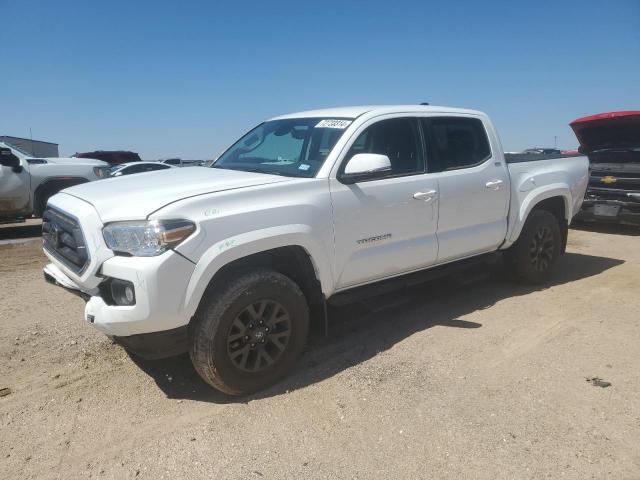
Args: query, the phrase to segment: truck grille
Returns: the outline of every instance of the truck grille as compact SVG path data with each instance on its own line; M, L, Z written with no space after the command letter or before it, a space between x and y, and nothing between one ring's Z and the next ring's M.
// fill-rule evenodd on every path
M629 190L636 191L640 190L640 173L616 172L611 172L613 173L597 171L598 172L591 172L589 187L612 190Z
M85 269L89 262L89 257L80 225L76 219L55 209L48 207L43 214L42 230L43 232L43 245L46 250L76 274L80 274Z

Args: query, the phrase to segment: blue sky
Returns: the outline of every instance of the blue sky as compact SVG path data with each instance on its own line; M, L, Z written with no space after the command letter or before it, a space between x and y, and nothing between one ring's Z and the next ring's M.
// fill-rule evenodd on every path
M183 158L212 158L248 128L264 119L278 114L328 106L428 102L435 104L474 108L487 112L497 125L506 151L535 146L552 146L557 135L559 148L575 147L576 141L567 123L586 114L625 109L640 109L640 0L472 1L271 1L68 1L0 0L0 57L3 63L0 78L0 134L27 136L31 127L34 138L58 142L62 154L98 149L128 149L140 152L145 160L179 155Z

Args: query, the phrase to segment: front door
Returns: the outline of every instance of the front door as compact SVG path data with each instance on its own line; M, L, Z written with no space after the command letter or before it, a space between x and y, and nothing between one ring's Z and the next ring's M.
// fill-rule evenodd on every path
M373 121L361 127L341 164L340 170L352 156L358 153L373 153L387 155L391 162L391 170L386 177L349 185L341 183L338 176L329 180L334 217L336 289L341 289L410 271L433 264L437 257L438 248L436 233L438 212L437 181L426 174L417 119L402 117Z
M9 167L0 165L0 219L14 218L18 216L27 216L30 212L30 177L28 169L28 165L25 159L20 158L21 166L16 169Z

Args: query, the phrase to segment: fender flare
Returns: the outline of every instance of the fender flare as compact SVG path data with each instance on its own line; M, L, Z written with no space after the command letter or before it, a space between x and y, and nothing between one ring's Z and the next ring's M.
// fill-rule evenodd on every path
M307 254L314 268L317 279L321 286L322 292L327 296L333 289L333 279L330 267L330 258L324 247L312 234L312 229L308 225L292 225L273 227L252 231L221 240L208 248L198 261L189 281L185 294L184 312L190 319L195 313L206 290L216 273L223 267L236 260L258 253L281 247L294 246L301 247Z
M550 198L556 197L560 197L564 200L565 214L565 220L570 223L572 216L573 204L571 190L567 184L559 183L555 183L537 188L529 192L522 202L518 211L514 219L514 227L508 237L508 241L503 247L507 247L514 243L518 238L531 211L541 202Z

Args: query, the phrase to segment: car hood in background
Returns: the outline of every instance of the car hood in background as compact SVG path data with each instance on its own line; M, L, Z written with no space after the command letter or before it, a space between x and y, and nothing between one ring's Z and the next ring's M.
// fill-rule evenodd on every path
M139 220L144 219L157 210L171 203L194 196L234 189L244 188L292 180L292 178L256 173L200 167L176 168L111 178L79 185L63 190L63 193L79 198L93 205L104 223L123 220Z
M577 119L569 124L575 133L580 144L582 153L589 154L595 150L611 148L621 148L640 147L640 111L623 111L619 112L612 112L599 114Z

